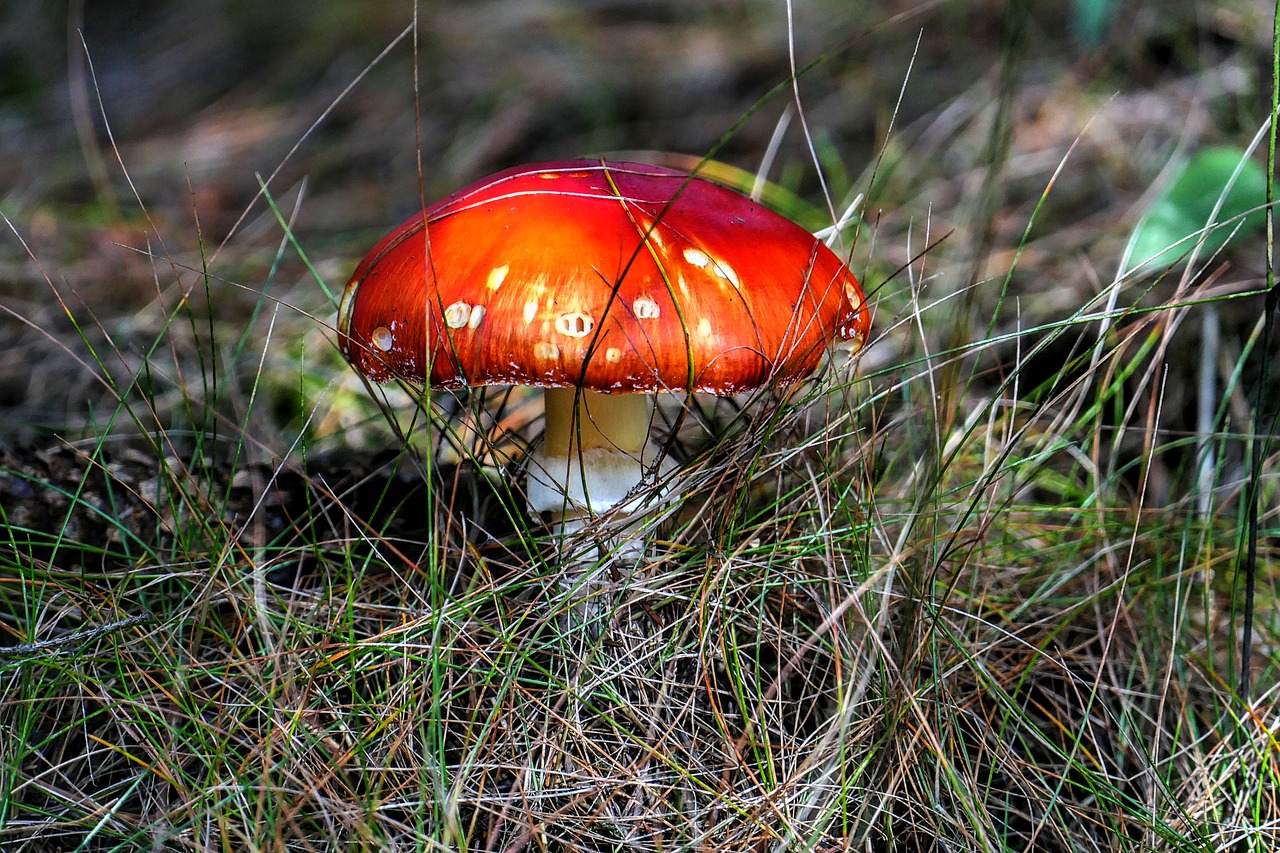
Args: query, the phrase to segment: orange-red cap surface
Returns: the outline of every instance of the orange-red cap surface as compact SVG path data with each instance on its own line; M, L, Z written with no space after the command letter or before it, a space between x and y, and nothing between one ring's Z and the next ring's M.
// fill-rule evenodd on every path
M726 394L802 378L815 370L828 343L838 336L859 345L868 334L869 312L857 281L832 251L800 226L725 187L666 168L624 162L570 161L518 167L484 179L438 202L388 235L360 264L344 294L338 320L343 354L360 372L378 381L399 377L446 387L492 384L579 385L607 392L692 390Z

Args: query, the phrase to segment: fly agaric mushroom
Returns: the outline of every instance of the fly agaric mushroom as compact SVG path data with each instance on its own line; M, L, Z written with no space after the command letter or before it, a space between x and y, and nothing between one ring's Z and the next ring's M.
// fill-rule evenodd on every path
M341 299L338 321L342 354L359 372L376 381L400 378L446 389L495 384L543 386L546 411L544 442L530 462L528 508L571 522L617 508L621 513L635 510L637 486L660 479L670 467L649 437L653 393L680 391L728 395L803 379L817 368L827 346L839 337L856 351L868 335L869 313L858 282L832 250L798 225L725 187L671 169L634 163L581 160L516 167L481 180L428 207L385 237L357 268Z

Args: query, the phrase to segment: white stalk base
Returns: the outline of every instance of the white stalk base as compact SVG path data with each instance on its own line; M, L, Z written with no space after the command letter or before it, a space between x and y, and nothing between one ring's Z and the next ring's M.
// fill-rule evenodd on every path
M565 520L600 515L614 510L624 515L635 513L646 502L665 503L670 497L671 486L663 486L656 496L653 491L660 482L667 481L676 467L675 462L666 456L654 467L657 449L647 445L641 454L633 455L606 448L591 448L565 456L550 456L543 450L534 451L530 458L527 489L529 510L533 513L549 512Z

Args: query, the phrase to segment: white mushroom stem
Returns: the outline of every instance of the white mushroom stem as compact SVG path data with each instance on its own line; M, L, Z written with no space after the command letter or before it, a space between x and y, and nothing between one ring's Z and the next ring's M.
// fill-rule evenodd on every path
M528 502L531 513L550 512L562 522L588 518L617 508L626 514L638 509L645 496L636 486L663 480L675 466L671 459L663 459L655 471L654 465L660 451L648 438L653 403L647 394L605 394L581 388L548 388L545 393L546 423L543 447L531 454L528 485Z

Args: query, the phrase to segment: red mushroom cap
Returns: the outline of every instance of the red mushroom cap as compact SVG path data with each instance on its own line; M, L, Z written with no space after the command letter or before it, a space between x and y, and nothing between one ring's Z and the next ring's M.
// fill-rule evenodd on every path
M377 381L398 377L445 387L493 384L587 387L606 392L702 391L724 394L800 379L818 367L825 346L838 335L859 347L869 330L869 312L857 280L829 248L795 223L724 187L668 168L623 162L569 161L519 167L488 177L434 204L385 237L359 265L344 293L338 319L343 354L359 371Z

